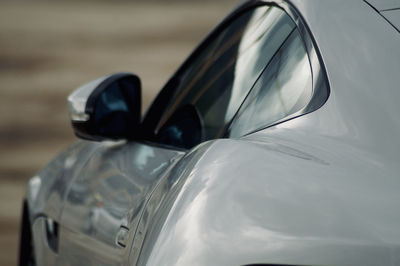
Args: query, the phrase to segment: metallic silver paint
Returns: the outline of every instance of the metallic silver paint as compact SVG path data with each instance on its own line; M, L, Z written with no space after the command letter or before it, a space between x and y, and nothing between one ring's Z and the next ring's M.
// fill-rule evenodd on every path
M32 226L32 230L35 237L34 238L34 243L33 241L36 261L37 265L54 265L56 261L56 255L49 247L49 245L46 238L46 231L45 227L46 219L45 217L38 217L38 218L34 220L34 222Z
M291 2L301 14L313 35L325 65L331 88L331 94L327 102L317 111L249 135L241 139L217 140L204 143L187 153L136 143L122 143L112 144L80 142L62 154L39 174L40 188L37 196L27 198L33 225L36 254L41 264L75 265L135 265L233 265L253 263L308 264L329 265L400 265L400 182L399 178L400 134L399 103L400 35L373 9L363 1L355 0L322 1L318 0L292 0ZM60 253L56 256L46 245L43 214L60 223ZM121 226L130 229L126 248L117 245L117 237Z
M345 146L338 141L325 138L315 140L312 136L297 135L290 129L274 129L270 136L263 133L240 140L216 140L195 155L196 165L169 191L170 206L164 206L153 216L140 258L139 265L237 265L252 263L268 263L306 265L398 265L400 261L400 214L394 211L400 202L398 174L393 173L382 178L378 176L382 170L369 162L353 160L349 158L365 159L361 151L355 151L347 155L339 153ZM312 144L293 141L293 135L306 140L313 140ZM327 145L332 152L326 152Z
M89 115L85 111L87 102L89 97L100 83L101 83L109 77L109 75L104 76L91 81L81 86L75 90L68 96L67 100L70 117L71 121L79 121L84 122L89 120Z
M60 221L63 203L68 187L73 179L79 172L86 161L92 154L95 150L99 143L79 141L56 157L51 163L44 168L33 178L34 182L30 181L28 184L27 193L27 200L30 213L31 224L35 218L44 214L49 217L57 221Z
M368 2L372 5L378 10L380 11L397 8L400 8L400 1L398 0L367 0L367 2Z
M158 181L175 163L182 156L182 152L164 149L138 143L120 143L122 144L101 145L87 161L77 177L73 181L67 194L61 219L61 241L59 262L78 264L85 261L95 264L125 264L138 221L147 200ZM120 235L121 227L130 231L125 237L126 248L117 243Z
M393 10L385 11L381 12L382 15L392 23L395 28L400 32L400 9L395 9L397 10Z
M238 142L231 140L217 140L206 154L199 155L197 166L182 180L181 189L176 192L177 201L171 200L171 207L163 209L155 217L160 219L149 227L158 232L148 234L140 260L140 264L156 265L161 262L172 265L235 265L243 263L268 263L334 265L400 265L400 215L398 209L400 198L399 164L400 150L398 138L400 131L399 109L400 79L398 72L400 61L400 36L378 13L361 1L310 1L298 0L293 2L305 19L320 49L330 79L331 95L326 104L320 109L312 113L251 135Z
M123 142L106 142L102 143L80 142L63 153L39 174L41 186L34 202L31 196L28 201L31 212L31 223L35 224L45 215L60 223L60 252L56 260L58 264L70 263L77 264L122 264L127 261L131 243L134 235L137 221L140 216L145 202L164 171L169 169L182 156L183 152L164 149L138 143L128 143ZM118 233L121 226L129 229L128 246L124 248L117 244ZM43 230L36 229L34 233L34 243L43 243L44 239ZM42 252L43 256L38 256L37 260L39 265L48 260L51 252ZM28 196L31 191L28 187Z

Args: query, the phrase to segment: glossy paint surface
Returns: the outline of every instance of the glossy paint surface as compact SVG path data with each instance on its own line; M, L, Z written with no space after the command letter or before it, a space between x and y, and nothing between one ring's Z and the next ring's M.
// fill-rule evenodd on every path
M367 0L367 2L368 2L376 8L376 9L380 11L385 10L397 8L400 8L400 1L396 0Z
M385 17L385 18L389 20L392 25L400 32L400 9L397 9L395 10L384 11L380 13Z
M85 121L89 120L89 115L85 113L86 104L90 95L98 85L106 80L110 76L104 76L89 82L89 83L85 84L78 88L69 95L67 100L70 117L72 121Z
M400 261L400 215L397 210L400 202L399 157L400 121L398 117L400 92L398 86L400 79L398 72L400 60L400 35L373 9L361 1L299 1L293 2L305 19L319 48L326 67L331 87L331 94L326 104L315 112L248 136L239 141L227 140L216 141L206 152L198 155L197 164L182 181L181 188L171 189L170 206L160 210L155 216L159 222L149 225L151 229L145 239L139 264L156 265L161 262L173 265L234 265L248 263L271 263L315 265L398 265ZM320 14L326 14L323 21Z
M180 152L152 147L144 144L123 142L100 146L88 160L69 188L64 204L61 220L61 234L63 240L60 247L60 259L66 261L80 264L84 261L95 263L123 263L124 254L129 251L129 247L124 247L117 243L121 233L129 231L124 237L131 240L134 235L137 223L145 203L158 180L171 165L181 156Z
M100 143L80 142L60 156L35 178L40 180L40 188L35 199L31 196L29 202L31 209L35 242L39 243L37 253L43 254L37 258L39 264L47 264L50 258L55 257L58 264L70 263L79 265L88 264L123 264L127 260L136 225L146 201L161 176L182 156L182 152L162 149L139 143L113 142ZM60 253L56 255L50 250L43 247L47 246L43 226L43 216L51 217L60 224ZM121 233L125 233L124 237L126 246L119 244L121 239Z
M311 33L327 72L331 89L328 101L317 111L237 139L216 140L204 143L185 153L138 143L98 143L80 142L60 156L29 183L28 201L32 216L36 253L43 264L79 265L235 265L257 263L310 265L400 265L400 176L400 141L400 108L398 102L400 98L400 34L379 14L363 1L351 0L322 1L318 0L291 0L292 4L301 14ZM60 253L56 255L47 250L44 235L44 221L41 214L60 222ZM117 242L122 239L127 244L124 248ZM121 232L121 227L130 233Z
M66 197L68 187L75 175L78 175L88 158L95 152L98 143L79 141L63 152L44 168L34 177L28 182L27 201L29 206L31 223L36 217L46 214L45 215L57 221L61 220L61 215L64 198Z
M54 265L56 261L56 255L49 247L46 237L46 229L45 224L46 218L44 217L38 217L38 218L34 220L34 222L32 226L32 232L33 230L35 236L33 244L34 244L35 248L35 250L36 262L41 264L42 265Z
M306 265L398 265L400 261L400 213L392 211L398 207L400 183L396 172L388 173L384 166L378 167L370 162L369 155L356 149L346 155L340 152L347 147L338 141L327 138L316 139L301 132L297 137L312 141L311 145L293 141L291 129L275 128L270 136L261 134L241 140L219 140L207 145L192 155L192 163L196 162L191 171L185 172L173 186L168 178L154 195L165 195L164 203L150 221L138 265L239 265L251 263L268 263ZM149 207L154 205L150 200Z

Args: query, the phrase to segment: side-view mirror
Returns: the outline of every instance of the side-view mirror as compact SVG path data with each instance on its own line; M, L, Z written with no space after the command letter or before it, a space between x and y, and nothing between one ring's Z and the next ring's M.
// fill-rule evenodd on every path
M68 98L68 105L70 117L75 134L80 138L97 141L109 139L115 140L122 139L133 139L137 133L140 121L141 105L141 85L140 80L136 75L127 73L117 73L99 78L88 83L76 89Z

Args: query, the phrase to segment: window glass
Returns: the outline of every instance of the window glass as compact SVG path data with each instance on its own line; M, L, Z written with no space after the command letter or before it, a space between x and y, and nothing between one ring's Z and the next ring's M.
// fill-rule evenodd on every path
M291 34L285 43L279 50L263 72L246 99L243 105L240 109L230 129L230 137L239 137L272 124L300 110L307 104L311 97L312 91L312 75L308 56L298 31L296 28Z
M208 44L191 62L184 70L179 72L178 76L173 78L177 81L176 88L172 94L171 102L161 116L155 130L157 134L156 140L162 143L181 147L185 143L197 144L202 141L220 137L225 133L226 127L231 121L251 88L265 67L296 26L293 22L280 8L265 6L261 6L247 11L235 19L212 40ZM191 110L192 117L185 116L186 121L192 119L193 128L201 128L201 132L194 134L197 140L182 140L183 136L190 137L191 134L183 132L183 124L178 121L176 117L185 117L179 114L183 110Z

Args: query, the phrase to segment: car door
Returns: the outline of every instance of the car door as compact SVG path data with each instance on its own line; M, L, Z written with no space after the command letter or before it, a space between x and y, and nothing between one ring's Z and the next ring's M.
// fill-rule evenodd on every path
M129 242L133 238L138 220L149 196L159 180L179 159L184 154L181 150L167 149L136 142L126 143L111 143L96 143L96 147L81 168L68 189L61 217L59 253L58 260L59 264L80 265L108 265L123 264L129 253Z
M137 226L147 202L160 180L171 172L177 162L194 147L205 141L228 136L232 123L238 111L267 66L283 44L296 29L296 25L283 9L274 6L260 5L245 5L226 18L205 40L194 52L164 87L149 109L143 120L139 141L99 143L73 179L66 196L61 217L59 255L57 259L58 264L83 265L127 264L128 259Z

